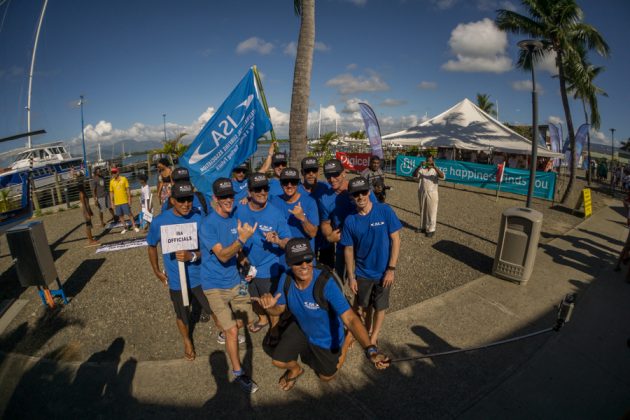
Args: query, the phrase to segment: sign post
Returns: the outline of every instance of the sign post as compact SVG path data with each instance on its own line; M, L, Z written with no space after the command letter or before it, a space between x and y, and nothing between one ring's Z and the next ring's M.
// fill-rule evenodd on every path
M584 213L584 217L587 218L591 216L592 214L592 201L591 192L590 188L584 188L582 192L583 194Z
M161 226L161 248L164 255L179 251L190 251L198 249L197 223L185 223L179 224ZM178 260L179 276L183 302L184 306L189 306L188 290L185 266L184 262Z

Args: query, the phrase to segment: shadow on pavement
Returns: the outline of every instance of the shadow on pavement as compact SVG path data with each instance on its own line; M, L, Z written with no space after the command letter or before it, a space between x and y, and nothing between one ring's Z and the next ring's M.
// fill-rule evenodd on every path
M106 260L102 257L97 259L91 259L83 260L75 270L65 282L63 282L63 288L67 297L75 297L82 291L86 284L90 281Z
M493 262L492 258L473 249L464 245L448 240L441 240L433 245L433 248L451 257L456 260L464 263L476 270L483 273L491 273Z

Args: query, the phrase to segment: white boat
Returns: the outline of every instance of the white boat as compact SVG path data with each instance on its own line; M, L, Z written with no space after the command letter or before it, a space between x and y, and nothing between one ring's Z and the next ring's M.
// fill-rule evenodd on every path
M9 167L0 170L0 177L7 177L11 176L15 173L27 170L32 169L32 175L35 187L39 189L54 184L57 173L63 179L69 178L72 170L80 170L82 166L82 158L78 157L72 157L65 147L63 142L50 143L21 148L0 154L0 160L6 160L13 157L12 162Z

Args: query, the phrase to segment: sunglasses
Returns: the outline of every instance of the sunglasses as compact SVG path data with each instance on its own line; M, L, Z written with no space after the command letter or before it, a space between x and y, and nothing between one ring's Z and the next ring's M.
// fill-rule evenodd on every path
M191 202L193 201L193 197L191 196L189 197L182 197L176 198L176 201L179 203Z
M341 174L341 172L335 172L333 173L329 173L325 175L327 179L328 178L336 178L340 176Z
M299 184L299 180L282 180L281 183L282 187L283 186L291 185L296 186Z
M304 263L310 264L313 260L312 258L307 257L303 259L301 259L303 260L297 263L293 264L293 266L300 266Z
M365 196L369 194L369 191L360 191L352 193L352 195L354 198L358 198L360 196Z
M264 186L262 187L257 187L252 189L253 192L256 193L267 192L269 191L269 187L268 186Z

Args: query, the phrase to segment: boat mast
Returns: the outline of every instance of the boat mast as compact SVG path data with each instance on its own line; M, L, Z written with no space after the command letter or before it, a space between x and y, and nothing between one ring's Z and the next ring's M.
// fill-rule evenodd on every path
M31 102L32 84L33 76L36 54L40 32L48 1L49 0L44 0L44 2L40 16L36 33L32 55L29 76L28 92L27 105L27 132L31 132ZM28 148L32 148L31 136L28 136Z

